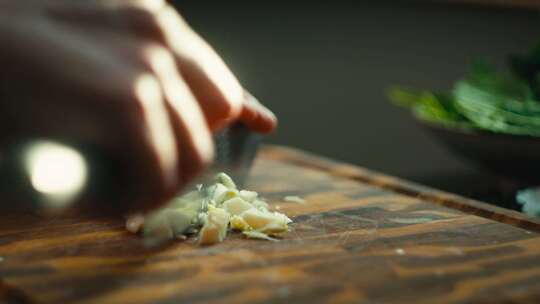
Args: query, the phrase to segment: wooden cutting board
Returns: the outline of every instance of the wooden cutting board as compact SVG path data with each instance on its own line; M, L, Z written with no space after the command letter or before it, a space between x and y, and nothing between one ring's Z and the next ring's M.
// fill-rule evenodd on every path
M139 237L124 232L123 220L88 219L71 217L40 219L32 215L18 216L6 214L0 216L0 257L1 295L5 301L17 303L230 303L458 303L483 302L488 303L520 301L534 303L540 302L540 223L517 213L415 185L363 169L312 156L299 151L278 147L266 147L260 155L247 188L259 191L276 208L293 218L292 231L279 242L248 240L232 234L224 243L209 247L197 247L193 240L177 241L158 249L144 248ZM306 200L304 204L283 201L283 197L288 195L299 195Z

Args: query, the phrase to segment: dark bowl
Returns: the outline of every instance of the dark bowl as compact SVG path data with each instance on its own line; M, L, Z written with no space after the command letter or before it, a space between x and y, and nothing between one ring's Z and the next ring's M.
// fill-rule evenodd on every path
M537 183L540 179L540 137L526 136L497 133L487 131L450 128L424 121L418 120L419 124L433 136L437 140L457 155L477 165L482 168L500 176L527 183Z

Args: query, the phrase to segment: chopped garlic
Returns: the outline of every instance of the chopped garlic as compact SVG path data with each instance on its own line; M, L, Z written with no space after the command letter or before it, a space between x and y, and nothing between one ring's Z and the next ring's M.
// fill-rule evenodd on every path
M164 239L171 238L186 233L193 223L198 223L198 215L205 200L202 196L194 191L174 200L170 205L164 208L148 214L144 220L143 233L146 237L154 238L158 241Z
M282 233L288 231L288 223L292 222L288 217L283 214L275 212L266 211L262 211L258 209L253 208L244 212L241 216L251 228L260 232L273 234Z
M206 220L199 234L199 245L208 245L217 243L222 242L226 235L229 222L230 215L224 209L211 206L209 206L208 213Z
M129 216L126 221L126 229L130 232L134 233L138 233L142 228L144 224L144 216L141 214L134 214L136 215Z
M290 202L294 202L300 204L305 204L305 200L298 196L285 196L284 199L285 201Z
M226 211L232 215L239 215L243 213L245 211L253 208L253 206L249 203L239 197L235 197L226 201L223 203L223 207Z
M174 237L174 234L171 226L167 218L166 212L158 212L147 217L144 222L143 230L143 234L147 237L149 237L158 242L162 240L170 239Z
M231 177L224 173L219 173L218 175L217 173L215 180L220 183L221 183L230 189L237 189L237 187Z
M218 205L229 199L236 197L238 195L238 191L235 189L231 189L220 183L216 183L215 185L209 187L207 191L208 191L209 200L213 202Z
M162 240L175 238L184 239L186 234L199 233L199 244L208 245L223 241L226 236L228 228L243 232L247 237L270 240L275 240L268 235L276 235L288 231L288 224L292 222L286 215L268 210L268 204L258 196L257 192L237 189L236 185L232 179L223 172L215 176L216 183L208 187L198 186L196 190L174 199L167 207L151 213L146 216L130 217L126 223L126 228L130 231L135 233L142 228L144 237L149 236L152 243L158 243Z
M243 231L243 234L249 238L260 239L262 239L276 242L280 240L273 238L264 233L257 231Z
M258 193L254 191L242 190L238 193L241 198L249 203L253 203L258 197Z
M171 208L176 208L191 207L196 206L196 208L200 207L201 203L205 199L203 195L198 191L191 191L182 196L174 198L166 208L168 209Z
M243 218L239 216L235 215L233 215L230 219L230 225L233 230L246 231L251 229L251 228Z
M257 199L251 203L256 208L260 210L266 210L270 207L269 206L265 201L258 199Z
M166 217L167 215L167 220L175 236L181 235L191 226L192 220L196 215L193 210L185 209L169 209L165 211Z

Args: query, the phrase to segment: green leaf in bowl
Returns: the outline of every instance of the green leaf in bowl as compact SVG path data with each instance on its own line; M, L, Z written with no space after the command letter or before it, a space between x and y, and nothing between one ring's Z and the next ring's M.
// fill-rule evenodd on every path
M457 110L464 116L480 128L503 133L527 135L540 135L540 104L533 99L533 94L530 88L525 82L514 76L500 73L493 68L482 62L476 62L467 78L458 81L453 91Z
M443 125L447 127L471 128L473 126L467 122L466 118L456 109L452 96L444 93L437 93L426 91L416 91L399 87L393 87L388 90L388 96L394 104L412 109L415 116L419 119L433 123Z

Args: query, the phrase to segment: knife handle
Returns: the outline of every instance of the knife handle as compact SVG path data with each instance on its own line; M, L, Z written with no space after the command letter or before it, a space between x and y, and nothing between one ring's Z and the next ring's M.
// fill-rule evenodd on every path
M78 143L61 144L54 142L39 140L26 140L8 146L0 152L0 195L2 199L0 208L9 211L63 211L67 209L78 209L108 213L122 213L123 203L129 200L129 193L122 191L129 188L130 178L120 166L120 162L116 162L107 154L95 146ZM64 188L68 186L73 187L73 179L82 178L82 182L73 189L62 189L61 177L68 177L64 182ZM76 169L82 170L83 178L77 174ZM61 161L64 156L66 161Z

